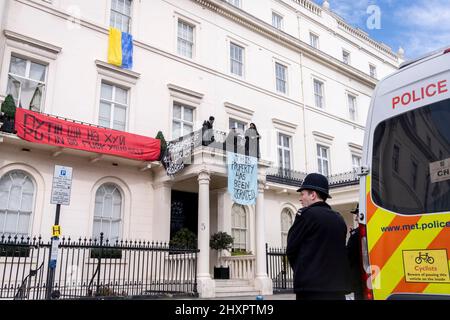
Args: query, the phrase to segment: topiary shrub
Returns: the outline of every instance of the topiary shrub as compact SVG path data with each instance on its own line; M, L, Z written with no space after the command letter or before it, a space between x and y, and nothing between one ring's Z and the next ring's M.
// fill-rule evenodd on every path
M159 160L161 160L167 147L167 143L162 132L160 131L159 130L155 138L160 140L160 155Z
M8 94L5 99L1 105L1 112L3 112L5 116L11 119L14 119L15 117L16 107L14 99L12 95L10 94Z
M186 228L182 228L174 234L173 238L171 239L169 243L170 247L184 249L196 249L197 247L197 238L194 232L193 232Z

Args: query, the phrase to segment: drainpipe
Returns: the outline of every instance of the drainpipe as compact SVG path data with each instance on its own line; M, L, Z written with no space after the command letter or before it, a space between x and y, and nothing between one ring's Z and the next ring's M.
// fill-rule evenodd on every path
M301 90L302 100L301 102L302 106L303 120L303 137L304 145L305 167L305 172L308 173L308 163L306 141L306 128L305 107L305 100L304 89L303 68L303 54L304 53L300 52L300 66L301 86ZM296 11L297 15L298 27L298 38L301 39L300 34L300 20L299 11Z

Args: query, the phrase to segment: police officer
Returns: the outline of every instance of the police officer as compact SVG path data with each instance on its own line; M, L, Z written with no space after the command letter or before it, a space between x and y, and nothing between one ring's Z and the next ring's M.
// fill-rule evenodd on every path
M327 198L332 198L329 194L329 185L326 177L317 173L311 173L306 176L301 186L296 192L300 192L300 201L303 207L298 211L295 220L288 233L286 253L294 273L294 290L297 300L345 300L345 294L349 292L349 268L346 247L347 226L342 217L338 212L332 210L330 206L325 202Z
M347 244L347 250L350 267L351 286L351 290L354 294L354 300L360 300L364 299L362 268L362 263L361 242L359 234L359 228L357 227L350 231L350 235ZM359 207L359 203L355 209L349 212L355 215L355 222L358 223Z

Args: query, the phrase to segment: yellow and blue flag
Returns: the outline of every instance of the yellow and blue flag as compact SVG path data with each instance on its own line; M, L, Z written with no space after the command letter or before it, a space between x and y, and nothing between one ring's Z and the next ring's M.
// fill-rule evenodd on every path
M132 35L128 33L119 31L119 29L110 27L109 31L109 35L108 58L108 63L124 68L128 69L132 69L133 57L133 42Z

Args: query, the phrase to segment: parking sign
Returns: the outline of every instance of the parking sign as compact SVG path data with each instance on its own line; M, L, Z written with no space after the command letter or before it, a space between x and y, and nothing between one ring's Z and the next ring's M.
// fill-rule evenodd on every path
M56 165L54 172L52 188L51 201L52 204L69 205L70 203L71 188L72 178L72 168L63 166Z

